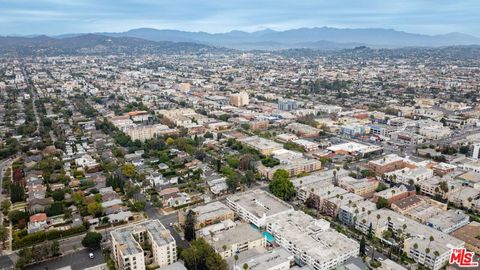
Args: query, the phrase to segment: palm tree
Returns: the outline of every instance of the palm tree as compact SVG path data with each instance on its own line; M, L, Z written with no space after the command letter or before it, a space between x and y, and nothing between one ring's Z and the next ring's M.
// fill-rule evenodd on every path
M431 236L429 238L429 242L428 249L430 246L431 242L435 241L434 240L434 238L435 237Z
M435 265L436 258L441 255L440 254L439 252L435 250L433 253L434 257L434 263Z

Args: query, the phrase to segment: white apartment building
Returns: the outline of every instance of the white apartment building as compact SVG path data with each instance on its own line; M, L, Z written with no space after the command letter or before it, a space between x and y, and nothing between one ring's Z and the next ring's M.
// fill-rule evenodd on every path
M258 189L251 191L245 192L232 195L227 198L226 203L235 213L239 217L244 220L253 224L259 228L265 227L268 218L270 218L289 212L294 212L293 207L277 198L271 194L262 190Z
M260 253L252 257L248 257L240 259L235 265L235 270L244 270L243 265L246 264L248 265L248 269L253 270L289 270L294 260L294 256L282 247L279 247L263 253Z
M259 231L254 229L251 225L246 223L243 223L228 230L218 232L213 235L206 236L205 239L215 250L218 253L224 258L232 257L236 254L249 250L266 247L266 238Z
M110 232L112 248L112 252L116 265L117 269L124 270L145 270L147 265L154 263L160 267L172 264L177 260L176 242L168 230L157 220L149 220L144 222L121 228L115 230ZM144 244L151 245L151 256L146 257L142 246Z
M403 251L411 258L417 262L424 265L430 269L435 270L439 270L448 263L449 258L452 248L462 248L466 243L440 231L410 219L398 213L385 209L381 209L368 214L364 214L357 219L356 228L367 235L371 225L372 229L372 234L383 239L383 233L388 230L395 232L404 234L406 236L403 245ZM430 241L430 236L433 237L433 241Z
M358 255L359 249L359 244L355 241L342 234L330 228L330 223L322 219L318 220L300 211L296 211L288 213L284 213L268 220L267 231L274 236L277 243L294 255L295 259L317 270L323 270L334 269L338 266L343 264L347 259Z
M133 141L138 140L143 141L154 138L155 136L156 135L161 134L170 130L170 128L165 125L158 124L154 125L132 125L124 128L123 130Z
M402 183L407 185L412 181L416 184L431 178L432 176L433 178L433 170L423 167L419 167L411 169L407 167L402 169L401 169L391 172L385 174L386 177L390 178L390 176L394 176L393 181L398 183Z

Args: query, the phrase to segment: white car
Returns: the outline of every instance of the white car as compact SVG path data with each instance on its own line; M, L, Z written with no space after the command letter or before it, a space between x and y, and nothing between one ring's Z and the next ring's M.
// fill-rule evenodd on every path
M90 259L94 259L94 254L93 253L89 253L89 257Z

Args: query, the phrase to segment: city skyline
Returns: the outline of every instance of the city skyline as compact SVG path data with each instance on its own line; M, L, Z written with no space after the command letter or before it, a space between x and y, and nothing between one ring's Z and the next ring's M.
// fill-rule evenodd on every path
M480 22L478 16L480 5L477 1L463 1L461 6L449 1L412 0L392 3L381 1L338 1L332 4L325 1L317 1L313 3L309 1L250 1L218 3L211 1L198 2L189 0L182 0L169 3L149 0L137 1L86 1L77 2L52 0L32 1L0 1L0 22L4 25L0 29L0 35L56 35L70 33L120 32L143 27L162 29L171 29L198 32L221 33L237 30L252 32L269 28L278 31L306 27L367 28L390 28L401 31L433 35L457 32L476 36L480 36L480 31L476 27Z

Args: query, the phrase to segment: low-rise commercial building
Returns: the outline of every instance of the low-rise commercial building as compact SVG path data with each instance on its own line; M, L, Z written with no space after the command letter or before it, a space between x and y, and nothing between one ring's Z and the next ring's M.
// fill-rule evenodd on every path
M477 255L480 254L480 240L478 236L480 235L480 223L474 221L469 224L451 233L452 236L465 242L466 249L472 252L475 252Z

